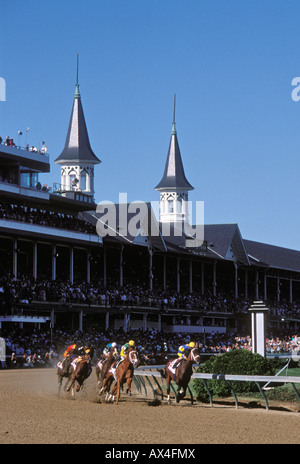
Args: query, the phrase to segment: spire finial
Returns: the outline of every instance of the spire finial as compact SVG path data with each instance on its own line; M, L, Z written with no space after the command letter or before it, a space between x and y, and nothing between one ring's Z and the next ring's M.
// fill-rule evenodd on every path
M176 102L176 94L174 94L174 101L173 116L172 132L172 134L176 134L175 119Z
M79 86L78 79L79 62L79 55L77 52L77 59L76 76L75 93L74 98L80 98Z

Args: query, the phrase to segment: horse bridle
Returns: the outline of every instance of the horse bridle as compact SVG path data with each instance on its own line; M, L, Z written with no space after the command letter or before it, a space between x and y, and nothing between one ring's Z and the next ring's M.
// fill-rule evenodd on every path
M196 361L199 357L200 359L200 354L196 355L195 357L194 352L194 350L197 348L193 348L191 352L191 355L192 361L198 362Z
M135 351L130 351L129 354L129 359L131 363L134 367L138 362L138 359L137 352ZM135 356L134 355L133 360L132 357L133 353Z

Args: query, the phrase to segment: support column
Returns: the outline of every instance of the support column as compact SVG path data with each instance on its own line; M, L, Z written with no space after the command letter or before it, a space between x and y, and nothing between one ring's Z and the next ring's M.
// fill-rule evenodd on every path
M202 262L201 265L201 291L203 295L205 290L204 277L204 262Z
M238 266L237 262L234 262L235 270L235 298L238 298L238 293L239 295L238 288Z
M164 255L163 258L163 288L165 292L166 290L166 285L167 287L166 282L167 282L166 275L167 271L166 266L167 257L165 253Z
M70 249L70 281L73 285L74 277L74 250L72 246Z
M189 292L192 293L193 291L193 264L192 260L190 260L189 265Z
M291 277L290 280L290 303L293 303L293 281Z
M106 258L107 252L106 247L103 247L103 284L105 289L107 285L107 275Z
M125 312L124 317L124 325L123 329L125 333L127 332L130 327L130 314L126 314Z
M161 323L161 316L162 315L158 314L158 332L161 332L162 328Z
M83 329L83 313L82 309L79 313L79 329L82 333Z
M92 256L90 252L88 250L87 252L87 283L90 283L91 275L91 256Z
M17 240L13 240L13 279L16 280L17 280L18 266L18 249Z
M147 330L147 314L143 314L143 331L146 332Z
M277 301L280 302L280 279L278 276L277 281Z
M120 271L120 286L122 289L123 285L123 252L124 248L122 244L120 251L120 267L119 265Z
M215 297L217 292L216 289L217 285L216 276L216 269L217 263L218 262L214 261L213 270L213 294Z
M177 293L180 293L180 258L177 258Z
M264 277L264 299L266 302L267 298L267 294L268 296L267 291L267 275L265 272Z
M149 289L152 290L153 288L153 249L152 247L148 247L149 255Z
M245 298L248 298L248 271L246 268L245 273Z
M33 245L33 277L35 281L37 278L37 242L34 242Z
M51 311L51 328L54 328L55 326L55 311L53 308Z
M56 245L52 245L52 280L55 281L56 279L56 257L57 259Z
M105 327L107 331L109 328L110 316L109 311L106 312L105 323Z
M259 297L259 274L257 270L255 273L255 291L256 299L260 298Z

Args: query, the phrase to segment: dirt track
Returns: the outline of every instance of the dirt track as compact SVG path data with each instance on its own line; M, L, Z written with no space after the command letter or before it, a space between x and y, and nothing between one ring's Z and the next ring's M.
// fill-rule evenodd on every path
M57 381L55 369L0 371L0 444L122 444L240 444L279 443L300 444L300 412L271 410L267 412L264 408L246 409L240 406L237 410L232 406L216 405L212 408L207 405L167 405L163 403L156 407L148 405L151 397L146 399L136 395L128 398L123 394L119 406L98 402L96 381L94 371L86 383L84 390L78 393L75 400L64 393L58 399L57 392Z

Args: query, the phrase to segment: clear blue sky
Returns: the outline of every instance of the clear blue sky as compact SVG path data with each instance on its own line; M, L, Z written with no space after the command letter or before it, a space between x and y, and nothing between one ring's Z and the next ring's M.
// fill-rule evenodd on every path
M162 176L171 132L174 92L177 96L176 118L178 138L187 178L196 189L190 194L191 201L205 201L205 223L238 223L244 238L270 243L300 250L300 161L300 102L294 102L291 97L293 77L300 76L300 14L299 1L289 0L126 0L53 0L49 2L16 0L1 3L0 56L0 76L6 80L6 102L0 102L0 135L18 138L17 131L30 127L28 142L36 146L45 139L52 164L50 174L40 179L49 185L60 180L59 168L53 162L63 149L73 100L77 51L80 56L79 78L81 95L92 148L103 163L96 168L96 201L107 200L117 201L119 192L127 192L129 200L159 200L159 194L153 189ZM25 143L24 134L19 142Z

